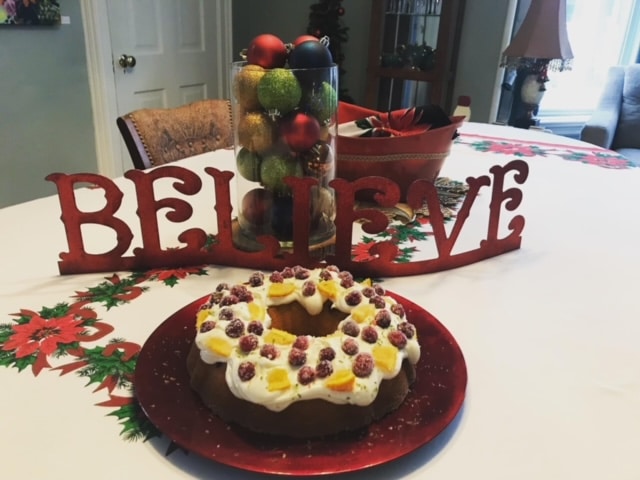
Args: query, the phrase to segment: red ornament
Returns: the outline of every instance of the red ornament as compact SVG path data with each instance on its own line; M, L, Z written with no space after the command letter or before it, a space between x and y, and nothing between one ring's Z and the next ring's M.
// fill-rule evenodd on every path
M259 65L267 69L284 67L287 57L287 50L283 41L274 35L270 34L263 34L256 37L251 41L246 54L248 63Z
M320 40L316 37L312 35L301 35L294 40L293 45L294 47L306 41L318 41Z
M281 126L281 134L291 150L298 152L302 152L311 148L318 140L320 136L321 130L319 123L313 116L302 113L296 113L284 120Z
M261 188L255 188L244 195L241 202L241 222L246 221L252 226L268 225L270 223L273 205L273 197L271 193L265 189Z

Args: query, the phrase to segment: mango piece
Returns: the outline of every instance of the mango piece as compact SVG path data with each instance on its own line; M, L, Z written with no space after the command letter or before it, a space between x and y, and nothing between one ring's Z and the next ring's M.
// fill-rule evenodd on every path
M222 338L216 337L212 337L208 339L206 344L208 349L214 353L220 356L225 357L229 357L231 353L232 349L232 345L226 340Z
M345 370L339 370L333 373L326 381L326 386L330 389L336 391L352 391L354 388L356 378L353 372L350 370L343 369Z
M331 299L335 299L337 295L338 291L338 285L335 281L331 280L323 280L318 283L318 289L321 294Z
M260 322L264 322L266 311L264 307L254 302L250 302L248 305L249 312L252 319Z
M376 312L376 306L370 303L362 303L354 308L351 313L353 319L358 323L362 323L368 321L374 317Z
M372 348L372 353L376 366L386 373L393 373L396 367L398 351L397 348L391 345L377 345Z
M198 311L196 319L196 329L199 331L202 324L208 319L210 315L210 312L207 308L206 310L202 310Z
M272 297L284 297L294 292L296 287L293 283L271 283L268 290L268 295Z
M268 391L277 391L284 390L288 389L291 385L288 374L287 370L283 368L274 368L268 373L267 378L268 385L267 386Z
M296 339L296 335L291 334L283 330L277 329L272 329L267 331L264 338L265 343L270 343L280 345L290 345L294 343Z

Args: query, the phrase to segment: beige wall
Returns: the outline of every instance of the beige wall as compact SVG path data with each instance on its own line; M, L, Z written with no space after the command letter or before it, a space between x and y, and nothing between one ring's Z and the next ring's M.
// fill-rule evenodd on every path
M71 24L52 27L32 27L0 26L0 207L56 193L55 186L43 179L51 172L73 173L82 171L97 172L93 125L80 4L80 0L66 0L61 3L61 14L70 17ZM3 234L8 230L2 226Z
M80 0L65 0L61 5L62 14L70 18L70 24L53 27L0 27L0 154L0 208L55 193L54 185L43 178L51 172L96 172L97 165ZM503 39L510 6L516 0L467 0L458 71L454 93L471 95L472 99L472 120L481 122L494 121L493 105L501 73L498 67L500 53L506 44ZM268 32L292 39L306 31L311 0L233 0L234 51L239 52L256 34ZM370 0L350 0L343 3L346 13L343 18L349 29L349 39L345 46L346 62L345 86L356 102L362 102L366 81L365 75L368 46Z

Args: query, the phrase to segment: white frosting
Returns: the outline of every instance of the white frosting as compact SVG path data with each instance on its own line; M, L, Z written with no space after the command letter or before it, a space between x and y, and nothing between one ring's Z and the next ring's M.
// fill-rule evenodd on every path
M347 288L340 285L342 281L336 268L308 270L294 267L307 273L307 278L290 277L278 282L271 282L267 276L259 286L244 285L253 297L251 302L243 301L229 305L220 305L220 299L231 294L227 289L212 294L214 300L198 313L196 343L203 361L210 364L221 362L227 363L225 378L230 390L236 397L262 405L273 411L280 411L297 400L322 399L338 404L368 405L375 400L381 381L397 376L406 358L414 365L419 359L421 350L415 335L410 335L404 346L394 347L388 338L389 333L398 331L398 326L406 322L406 318L391 311L396 300L384 295L384 308L377 308L363 295L359 305L351 306L347 298L353 290L361 292L369 285L346 281ZM286 334L289 344L275 344L280 353L274 360L261 356L260 349L264 344L273 342L270 317L266 311L268 307L297 302L312 315L318 314L327 300L335 308L347 314L334 333L324 337L308 336L305 365L293 366L288 361L294 337ZM230 321L219 317L222 309L231 309L234 318L243 322L244 335L248 334L247 327L257 314L264 328L262 335L258 336L258 346L247 354L238 346L241 337L232 338L224 332ZM316 367L320 351L326 347L334 348L335 357L331 362L333 374L321 379L317 374L314 380L307 384L300 383L298 373L303 366ZM343 342L351 337L358 344L358 354L367 353L374 357L374 367L369 375L360 377L352 373L355 356L345 353L342 348ZM379 336L374 343L369 343L360 336L352 337L341 331L343 323L358 320L359 331L371 324ZM386 310L392 319L386 328L375 324L374 315L381 310ZM255 374L248 380L240 378L239 367L249 361L255 368ZM269 294L274 283L293 289L290 293L275 296ZM313 295L305 295L303 285L310 281L317 285ZM200 328L205 321L215 321L215 326L209 330ZM278 374L279 386L274 386L273 377L275 370ZM366 315L354 316L355 309L366 311ZM338 378L342 375L344 385Z

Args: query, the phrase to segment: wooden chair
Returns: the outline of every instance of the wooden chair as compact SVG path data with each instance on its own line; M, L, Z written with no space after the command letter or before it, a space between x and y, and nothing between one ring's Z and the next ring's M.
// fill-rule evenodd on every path
M233 146L233 133L230 101L222 99L205 99L175 108L159 109L139 109L117 118L117 125L132 159L135 168L142 170L221 148L229 148Z

